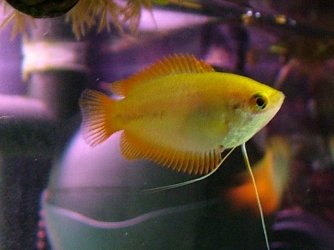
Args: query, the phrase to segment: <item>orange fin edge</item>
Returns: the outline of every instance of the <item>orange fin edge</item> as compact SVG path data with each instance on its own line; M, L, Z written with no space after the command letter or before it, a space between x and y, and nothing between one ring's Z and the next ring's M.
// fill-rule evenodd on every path
M184 172L190 174L200 175L208 173L215 169L221 160L221 154L219 149L213 149L206 152L186 152L155 145L149 143L125 131L122 132L120 145L121 147L121 152L124 157L129 160L136 159L146 159L163 166L179 172Z
M212 72L214 71L213 67L204 61L196 58L195 56L188 54L172 54L161 59L152 64L145 69L124 80L117 81L111 84L110 90L117 95L126 96L129 90L135 85L160 77L174 74L189 73L197 73Z

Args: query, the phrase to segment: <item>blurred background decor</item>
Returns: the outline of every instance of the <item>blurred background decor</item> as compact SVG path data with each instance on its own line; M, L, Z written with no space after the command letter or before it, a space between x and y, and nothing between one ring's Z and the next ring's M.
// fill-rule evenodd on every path
M334 82L333 57L334 45L333 4L327 1L216 0L210 1L171 0L95 1L59 1L55 4L48 1L2 1L0 5L2 9L0 20L0 249L251 249L264 249L263 235L253 192L239 152L234 152L221 169L207 180L179 189L145 195L139 191L144 188L166 185L187 180L192 176L175 173L144 161L128 162L120 155L117 135L100 147L92 149L82 140L78 102L81 92L88 87L106 91L105 83L123 78L143 68L157 59L172 53L191 53L213 65L216 69L245 75L280 89L286 94L285 104L275 119L248 144L250 159L253 167L265 213L271 249L332 249L334 220L333 173L334 146L333 129L334 114L333 110Z

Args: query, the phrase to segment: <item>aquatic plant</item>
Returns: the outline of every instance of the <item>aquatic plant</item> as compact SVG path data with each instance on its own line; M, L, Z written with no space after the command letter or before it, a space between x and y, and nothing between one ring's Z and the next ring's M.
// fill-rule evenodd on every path
M122 30L123 25L128 24L129 29L133 32L137 30L141 14L141 9L144 8L151 10L154 2L158 4L165 4L170 1L134 0L119 1L113 0L98 0L94 1L86 0L80 0L76 1L70 0L60 1L57 5L53 4L50 8L50 3L44 1L36 3L36 1L8 1L0 0L0 5L3 9L4 18L0 24L0 29L8 25L12 25L12 32L11 36L14 37L19 34L25 34L27 30L34 27L34 18L45 18L65 15L65 20L71 23L73 32L78 40L90 30L96 27L98 32L105 30L110 31L112 25L116 27L118 30ZM70 2L67 4L63 3L65 2Z

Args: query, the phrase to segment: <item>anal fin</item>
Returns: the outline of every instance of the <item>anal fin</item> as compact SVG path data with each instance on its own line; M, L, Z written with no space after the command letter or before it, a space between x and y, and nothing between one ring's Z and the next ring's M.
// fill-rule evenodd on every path
M213 149L206 152L192 152L182 151L174 149L148 142L124 130L121 136L121 151L123 156L127 159L143 159L150 160L165 167L170 168L176 171L181 172L185 172L189 174L197 174L199 175L208 173L215 169L221 160L221 154L219 149Z

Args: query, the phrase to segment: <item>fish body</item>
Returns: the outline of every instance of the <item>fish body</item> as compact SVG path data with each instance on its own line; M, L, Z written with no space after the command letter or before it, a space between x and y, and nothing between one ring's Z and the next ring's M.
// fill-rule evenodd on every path
M109 137L112 133L122 130L121 145L122 154L129 159L147 159L179 171L197 174L209 173L220 163L222 150L235 147L244 143L269 122L281 107L284 97L282 93L270 87L248 78L234 74L216 72L206 63L188 55L175 55L163 59L145 70L127 79L113 83L111 89L115 93L124 97L119 100L114 100L101 93L90 90L84 92L80 101L83 117L83 121L86 141L93 147Z
M172 148L184 151L205 151L221 146L225 148L231 148L237 146L246 141L256 133L277 111L274 107L266 112L258 112L257 108L253 109L250 104L252 93L257 94L261 89L264 95L266 88L253 80L232 74L212 72L200 74L181 74L163 77L150 81L135 88L122 100L118 102L114 113L110 114L112 121L118 121L115 125L117 130L131 131L131 133L139 134L151 141ZM273 90L270 94L271 99L281 97ZM240 87L245 93L238 92L236 86Z

